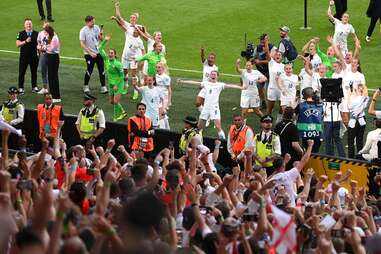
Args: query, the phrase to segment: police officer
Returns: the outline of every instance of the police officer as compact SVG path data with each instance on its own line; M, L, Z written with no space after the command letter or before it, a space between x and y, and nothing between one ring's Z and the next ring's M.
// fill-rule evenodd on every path
M97 107L95 104L96 97L88 93L84 93L83 102L84 107L80 111L78 115L77 120L75 124L81 140L81 143L84 145L88 144L88 141L97 145L102 145L100 136L105 129L106 125L105 116L103 110Z
M261 130L254 138L254 152L253 156L255 160L256 164L260 165L266 169L267 175L271 175L273 171L273 167L272 160L276 157L281 155L281 149L280 138L276 133L272 131L272 125L273 119L271 115L264 115L260 120L261 126Z
M9 99L8 101L4 102L2 108L0 112L0 118L1 120L6 122L11 125L17 129L21 129L22 128L22 124L24 117L24 106L18 99L18 89L13 86L8 89L8 93Z
M191 116L187 116L183 119L184 125L184 129L181 136L179 146L179 151L182 155L186 154L186 151L190 143L193 138L198 138L201 144L202 144L202 135L201 131L197 128L197 119Z
M314 140L312 151L314 153L318 153L321 144L322 132L323 108L323 104L319 103L314 91L312 87L308 87L304 89L303 88L302 93L304 101L299 104L295 109L295 113L298 115L297 122L297 126L299 133L299 135L302 140L302 146L307 150L307 140L310 139Z

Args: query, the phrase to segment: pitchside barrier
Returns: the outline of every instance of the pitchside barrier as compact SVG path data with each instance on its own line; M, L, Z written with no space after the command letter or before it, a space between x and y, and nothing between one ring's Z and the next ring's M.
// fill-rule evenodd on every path
M363 161L354 160L346 158L340 158L316 154L313 154L306 168L310 167L314 169L317 176L325 174L331 181L339 170L344 175L347 170L351 169L353 173L352 179L358 181L358 187L364 187L371 192L373 188L371 185L375 172L371 164ZM28 141L28 150L31 152L39 152L41 145L38 135L38 124L35 110L25 109L23 132L26 136ZM126 120L122 122L107 122L105 131L102 135L103 146L109 139L114 138L117 145L123 145L128 149L128 144ZM169 145L172 141L177 152L181 134L172 131L162 130L155 130L155 135L154 140L155 148L154 153L158 152ZM65 123L62 130L62 135L68 147L79 144L80 140L75 124L77 116L73 115L65 114ZM217 169L224 170L224 166L227 168L231 163L229 154L226 148L226 142L222 142L218 162ZM214 139L208 138L203 138L204 143L212 152L214 148ZM350 188L349 182L342 183L346 188ZM14 144L10 144L10 148L16 148ZM118 153L116 150L112 152ZM229 172L228 168L225 172Z

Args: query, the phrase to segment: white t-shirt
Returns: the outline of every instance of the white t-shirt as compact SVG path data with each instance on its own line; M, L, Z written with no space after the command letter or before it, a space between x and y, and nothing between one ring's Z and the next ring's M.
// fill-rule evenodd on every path
M272 58L269 62L269 82L268 87L273 89L277 89L277 83L276 81L277 77L284 73L284 64L282 63L278 63L274 60Z
M148 38L147 43L147 49L148 53L153 51L154 49L153 45L155 44L155 40L151 38ZM165 57L166 52L166 48L164 44L162 43L161 42L162 48L162 52L161 52Z
M225 84L221 82L211 83L213 82L202 82L201 84L205 90L204 105L204 109L210 110L219 109L219 98L220 94L224 88Z
M79 39L79 40L84 42L84 43L90 51L97 54L99 53L98 48L98 40L100 33L101 30L100 30L99 26L95 25L91 28L87 27L89 26L85 26L80 30ZM86 55L90 53L84 50L83 52Z
M146 115L150 117L153 123L153 126L157 126L158 124L159 111L160 103L163 98L163 95L161 91L162 90L157 87L149 88L148 86L144 86L140 88L139 88L142 95L142 101L146 106L147 107L146 111Z
M133 34L135 29L129 22L125 21L123 25L123 26L126 30L125 35L126 35L126 41L128 38L127 39L128 35L129 37L133 37Z
M335 18L334 21L335 26L335 30L333 39L336 43L341 51L348 51L347 44L347 38L349 34L355 33L355 31L352 25L350 24L344 24L339 20Z
M273 200L274 198L277 194L279 186L283 185L290 199L290 205L291 207L295 207L295 200L297 196L297 195L294 189L294 185L296 180L299 175L299 171L295 168L292 168L291 170L274 175L271 179L275 179L275 185L272 190L272 196Z
M245 68L242 72L241 76L244 88L245 86L248 89L242 90L241 96L257 96L258 94L258 87L257 89L258 80L261 79L265 78L265 76L257 70L251 70L251 72L248 72Z
M343 81L343 90L347 92L350 92L351 85L353 90L356 89L357 89L358 85L361 84L366 85L366 83L365 78L363 74L357 71L358 72L352 72L351 70L346 72L345 73Z
M300 84L300 88L302 92L303 90L304 89L308 87L312 87L312 77L306 72L304 68L302 68L299 74Z
M202 82L207 82L209 81L210 73L213 71L218 71L218 66L214 64L213 66L209 66L207 60L205 60L203 64L203 75Z
M126 60L130 60L130 61L135 59L138 57L142 56L142 50L144 50L144 45L142 39L139 37L131 37L126 35L125 45L124 48L123 52L123 56Z
M165 73L161 74L162 75L157 74L155 75L156 83L158 88L161 89L164 94L168 94L168 88L170 87L171 83L171 78Z
M320 55L314 54L312 60L310 61L312 66L312 68L314 71L318 71L318 69L320 65L322 62L321 58L318 56Z
M298 84L298 76L294 74L292 74L289 76L287 76L284 72L280 77L283 81L283 86L286 92L286 95L283 96L286 96L288 98L295 98L296 96L296 88Z

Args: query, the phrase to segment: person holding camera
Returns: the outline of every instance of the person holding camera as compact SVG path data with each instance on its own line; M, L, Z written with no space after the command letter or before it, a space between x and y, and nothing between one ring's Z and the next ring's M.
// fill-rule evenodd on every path
M95 105L96 97L88 93L84 93L83 102L84 107L80 111L77 118L76 123L76 127L81 140L81 145L86 145L89 141L97 146L102 144L100 135L105 131L106 125L105 116L103 110L99 108Z
M302 94L304 101L299 104L295 109L295 113L297 114L297 126L299 133L299 135L302 141L302 145L306 150L307 146L307 140L311 139L314 141L312 151L314 153L318 153L321 143L322 136L323 104L319 103L313 88L309 87L302 90Z

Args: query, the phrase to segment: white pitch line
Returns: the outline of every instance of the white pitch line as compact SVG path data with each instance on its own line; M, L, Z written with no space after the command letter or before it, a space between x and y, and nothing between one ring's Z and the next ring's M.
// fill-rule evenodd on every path
M177 71L181 72L196 73L202 74L202 71L197 70L193 70L177 68L169 68L169 70ZM83 58L74 57L64 56L60 56L60 58L70 60L77 60L82 61L85 59ZM0 52L4 53L19 54L19 52L17 51L5 50L1 50L0 48ZM235 77L239 77L241 76L233 74L225 73L218 73L223 76Z

